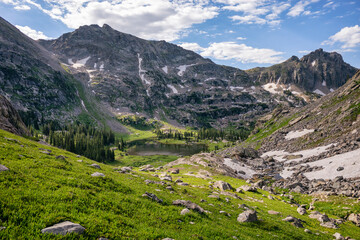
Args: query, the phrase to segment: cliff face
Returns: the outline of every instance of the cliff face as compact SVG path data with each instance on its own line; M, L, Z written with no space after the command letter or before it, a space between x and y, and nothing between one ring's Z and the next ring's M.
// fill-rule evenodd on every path
M26 36L4 19L0 18L0 93L10 99L14 107L20 112L33 116L33 118L46 120L59 119L66 119L71 111L73 106L80 103L76 95L76 90L70 82L66 73L60 65L58 60L48 51L35 41Z
M0 129L2 129L18 135L29 135L29 133L25 125L20 117L18 113L12 105L4 96L0 95Z
M335 52L324 52L321 48L305 56L300 59L294 56L282 63L266 68L259 68L248 70L247 72L252 80L255 81L265 83L290 84L294 84L310 92L316 91L317 89L326 94L345 84L345 82L355 74L357 69L344 62L342 56Z

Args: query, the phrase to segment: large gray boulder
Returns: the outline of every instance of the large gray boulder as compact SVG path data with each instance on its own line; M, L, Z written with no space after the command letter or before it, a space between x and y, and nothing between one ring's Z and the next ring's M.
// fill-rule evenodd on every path
M98 169L101 169L100 165L93 163L95 164L91 164L90 166Z
M360 214L351 213L348 218L348 220L352 222L358 226L360 227Z
M213 185L213 187L218 188L222 191L226 190L230 190L233 189L231 185L229 183L222 181L216 181Z
M257 217L256 211L252 210L247 210L240 214L239 215L237 219L238 222L254 222L258 220Z
M205 212L203 208L202 208L198 205L190 201L182 200L176 200L171 204L176 205L178 205L186 207L186 208L198 211L199 213L203 213Z
M65 235L68 233L75 233L80 234L84 232L85 230L86 229L79 224L73 223L69 221L64 221L66 222L59 223L49 227L45 228L40 231L43 233L47 233L56 234Z
M288 216L282 220L288 222L289 222L294 226L299 228L303 228L303 226L301 222L301 220L289 215L290 216Z

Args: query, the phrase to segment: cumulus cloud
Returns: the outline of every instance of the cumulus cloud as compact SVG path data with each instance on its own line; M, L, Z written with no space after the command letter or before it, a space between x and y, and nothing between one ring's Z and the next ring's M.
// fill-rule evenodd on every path
M197 52L203 51L205 49L203 48L197 43L181 43L179 46L185 49Z
M259 24L261 25L268 24L272 26L276 26L281 23L280 14L290 7L290 4L287 2L281 2L270 0L215 0L215 1L224 5L222 9L241 13L241 15L236 15L230 16L230 19L239 23L240 24Z
M355 47L360 46L360 29L359 25L356 25L352 27L345 27L335 34L329 37L329 39L323 42L322 45L333 45L336 43L340 43L343 50L348 49L348 51L352 51L350 49Z
M302 14L307 15L311 14L311 11L307 10L304 9L309 5L313 3L319 2L321 0L302 0L298 2L289 10L290 11L286 14L289 16L294 17L298 16Z
M216 43L211 43L209 47L205 48L196 43L182 43L180 46L187 49L199 52L201 56L207 57L211 57L215 59L222 60L235 60L242 63L252 63L269 64L273 64L278 63L284 60L282 56L283 52L279 52L271 49L261 48L255 48L244 44L240 44L233 42L220 42Z
M14 7L15 10L24 11L30 10L31 9L30 6L26 5L18 5Z
M117 30L135 35L144 38L149 39L173 41L180 38L190 28L195 24L199 24L218 15L218 7L209 4L209 0L131 0L113 1L107 0L103 1L97 0L47 0L46 3L30 0L20 0L36 7L54 19L60 20L70 28L74 29L83 25L96 24L100 25L107 24ZM12 1L10 0L1 0L4 1Z
M50 39L50 38L46 36L43 32L39 31L33 29L28 26L22 26L16 25L17 28L26 35L31 38L35 40L42 39Z

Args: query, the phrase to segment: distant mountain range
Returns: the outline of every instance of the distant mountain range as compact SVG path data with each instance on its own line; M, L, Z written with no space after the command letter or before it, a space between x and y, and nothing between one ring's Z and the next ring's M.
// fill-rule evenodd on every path
M256 68L244 71L236 68L219 65L193 52L164 41L147 41L128 34L119 32L106 25L101 28L97 25L83 26L54 40L41 40L37 42L27 37L3 19L0 19L0 94L6 95L21 113L43 121L56 119L61 121L74 120L94 120L122 131L112 119L119 114L137 114L182 125L223 127L231 123L236 125L270 111L280 104L296 107L303 106L313 99L330 92L341 86L358 70L344 62L340 54L328 53L320 49L301 58L293 57L282 63L266 68Z

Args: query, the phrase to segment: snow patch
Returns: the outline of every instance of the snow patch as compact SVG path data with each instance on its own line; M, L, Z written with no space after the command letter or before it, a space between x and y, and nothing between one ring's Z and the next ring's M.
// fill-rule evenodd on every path
M313 66L315 66L316 62L316 60L315 60L310 64Z
M326 81L324 80L323 79L322 86L326 86Z
M81 104L86 111L87 113L88 111L82 99L79 100L81 100Z
M151 97L150 96L150 94L148 88L146 91L147 96Z
M239 90L243 90L244 88L245 87L240 87L230 86L230 90L232 91Z
M87 57L76 61L76 63L74 63L71 65L75 68L77 68L84 67L86 63L90 58L90 56Z
M263 157L269 156L274 158L275 160L280 161L301 161L310 157L317 156L323 153L328 151L330 147L331 147L335 144L330 144L328 145L319 147L311 149L304 150L292 153L287 152L282 150L270 151L265 153L260 156ZM288 160L285 157L290 155L302 155L302 157L296 159Z
M164 71L167 75L168 73L168 66L166 66L161 69Z
M310 133L314 132L314 129L309 129L311 130L305 129L301 130L295 131L290 131L285 137L286 140L289 140L301 137L309 133Z
M142 69L141 64L143 59L139 57L141 56L140 55L138 52L137 57L138 55L138 60L139 66L138 64L139 72L139 76L142 81L146 84L150 85L150 83L145 77L145 75L146 71Z
M212 77L210 78L208 78L203 81L205 82L216 79L217 78Z
M99 68L101 72L102 71L104 70L104 63L102 63Z
M183 76L184 73L188 67L196 65L197 64L193 64L189 65L182 65L176 68L180 70L179 71L177 74L180 76Z
M330 88L330 92L334 92L334 89Z
M320 171L307 172L303 174L309 179L333 179L337 176L342 176L348 178L354 178L360 176L360 149L358 149L353 151L337 155L327 158L313 162L308 163L309 167L320 166L324 167ZM339 167L345 168L341 171L337 171Z
M322 90L317 89L314 91L313 92L320 95L325 96L326 94L321 91Z
M269 83L267 84L266 84L261 87L265 88L263 89L271 93L276 94L279 92L276 90L278 86L274 83Z
M173 86L169 84L166 86L168 87L172 90L174 94L177 94L178 92L178 90Z
M257 173L249 167L243 166L243 165L238 163L234 161L230 158L224 158L224 165L228 166L230 168L239 172L240 171L245 172L245 175L240 173L241 177L246 178L244 179L250 178L255 174Z
M251 89L254 90L257 88L255 86L251 86Z
M76 64L71 60L73 59L68 59L68 63L71 65Z

